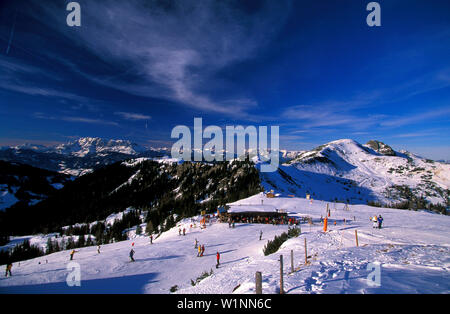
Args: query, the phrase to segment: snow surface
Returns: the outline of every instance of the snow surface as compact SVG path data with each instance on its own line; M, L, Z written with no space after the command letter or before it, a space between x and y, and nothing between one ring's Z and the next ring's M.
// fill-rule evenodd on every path
M18 202L18 200L15 196L14 194L17 190L17 187L11 187L14 193L10 193L8 189L8 185L4 184L0 184L0 210L5 210L5 209L10 207L16 203Z
M344 204L328 203L331 213L328 223L328 232L324 232L320 220L326 213L327 202L297 198L265 198L262 193L232 204L261 204L261 199L267 204L287 211L291 216L312 218L313 224L301 223L302 234L285 242L277 253L265 257L262 250L267 241L287 230L288 226L280 226L253 224L236 224L236 228L229 228L228 224L212 222L206 229L199 229L199 217L194 217L195 224L189 219L185 219L172 229L164 233L150 244L148 237L141 236L125 241L102 246L98 255L96 246L79 249L73 259L81 266L81 287L68 287L66 279L71 270L66 269L69 259L69 250L13 264L12 277L0 278L0 293L144 293L167 294L173 286L178 285L178 293L207 294L254 293L255 271L261 271L263 276L263 293L277 293L279 281L279 254L284 255L284 291L288 293L450 293L450 217L422 211L409 211L371 207L364 205L350 205L346 211ZM381 272L381 286L372 286L367 279L372 272L370 263L379 264ZM384 226L381 230L373 229L369 217L381 214L384 218ZM205 246L205 256L197 258L197 251L194 247L195 238ZM204 272L213 270L213 274L195 285L190 284ZM304 238L307 242L310 265L304 265ZM128 253L134 247L136 263L129 262ZM216 270L216 251L221 252L221 266ZM291 273L290 255L293 249L295 272ZM179 228L186 228L186 236L178 235ZM358 233L359 247L355 243L355 229ZM264 232L263 239L259 240L260 231Z

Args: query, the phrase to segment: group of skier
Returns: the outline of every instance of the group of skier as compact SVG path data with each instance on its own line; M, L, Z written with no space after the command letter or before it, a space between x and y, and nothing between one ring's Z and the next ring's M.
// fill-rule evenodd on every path
M373 228L381 229L382 227L383 218L380 214L378 217L375 215L372 217L370 217L370 221L371 220L373 224Z
M199 250L198 251L197 257L202 257L204 253L205 249L204 243L203 245L199 245L197 239L195 239L195 249Z
M200 245L199 244L197 239L195 239L195 250L196 248L198 252L197 257L202 257L204 253L205 249L205 248L204 244ZM217 262L216 264L216 268L218 268L220 264L220 254L218 250L216 253L216 258Z
M179 230L179 235L183 234L184 237L186 234L186 228L181 229L180 227Z

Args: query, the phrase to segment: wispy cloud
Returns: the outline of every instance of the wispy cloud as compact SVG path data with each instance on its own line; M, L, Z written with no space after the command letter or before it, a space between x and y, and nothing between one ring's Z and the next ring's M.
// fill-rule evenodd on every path
M138 113L124 112L115 112L114 114L119 116L126 120L130 120L134 121L141 120L149 120L152 118L151 116Z
M216 96L214 90L207 87L221 84L221 88L225 88L233 82L214 82L216 73L235 63L251 58L271 40L287 19L290 1L260 1L258 10L249 13L226 1L171 1L163 5L160 1L90 1L83 4L83 26L75 32L64 29L58 30L107 64L127 64L127 70L114 76L100 76L75 66L70 67L93 82L132 94L147 97L162 97L182 105L208 112L213 112L233 116L246 114L247 110L256 104L256 100L241 101L247 97L230 93L226 99ZM40 20L45 20L50 28L59 23L52 23L60 18L60 8L40 1L34 1L40 12L46 16ZM59 58L62 63L67 61Z
M410 132L412 133L407 133L397 134L391 137L398 138L410 138L423 137L432 136L436 135L436 133L424 132Z
M280 117L298 125L308 130L313 128L346 127L350 129L362 130L375 127L390 128L400 127L413 124L428 121L437 118L444 118L449 116L450 112L450 107L446 106L428 110L418 113L403 112L402 114L386 114L382 113L372 114L367 114L370 108L378 106L381 104L390 104L396 101L400 101L399 95L401 94L401 100L405 100L422 93L450 86L450 72L444 70L429 74L421 78L412 80L399 87L388 88L369 93L365 96L358 95L345 101L333 100L328 100L312 104L291 106L287 108L281 113ZM429 83L423 83L428 77Z
M35 112L32 116L37 119L56 120L60 120L70 122L84 123L91 124L105 125L116 126L120 126L117 122L100 119L96 119L83 117L75 116L55 116L49 115L39 112Z
M396 117L382 121L381 124L382 126L391 127L396 127L414 124L417 123L421 123L433 119L437 118L450 117L450 107L443 107L445 108L440 108L424 112Z
M38 96L56 98L63 100L67 100L79 103L88 104L92 101L90 98L78 95L78 94L65 91L48 86L50 82L61 82L62 78L48 69L42 69L37 66L29 64L14 58L9 57L7 58L0 56L0 88L5 90L33 96Z
M282 118L294 121L300 126L305 129L328 127L340 127L344 126L353 129L364 129L372 126L378 123L385 116L380 114L374 115L369 115L363 116L353 113L355 108L349 103L342 102L341 105L322 103L314 105L302 105L289 107L281 115Z
M64 116L60 118L63 119L61 120L72 122L77 122L93 124L110 125L115 126L119 126L119 124L115 122L111 121L103 120L99 119L95 119L80 117L76 117Z

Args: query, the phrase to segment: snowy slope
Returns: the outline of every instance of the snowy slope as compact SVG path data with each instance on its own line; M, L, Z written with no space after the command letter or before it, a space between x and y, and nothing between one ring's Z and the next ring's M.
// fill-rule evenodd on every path
M278 288L279 270L279 255L283 254L285 258L285 292L290 293L450 293L450 217L431 213L371 207L364 205L349 205L350 210L346 211L343 204L330 204L331 214L328 233L322 232L320 217L325 215L326 203L322 201L311 201L300 198L266 198L261 194L237 202L234 204L259 205L262 199L265 204L286 210L293 216L310 216L315 225L301 224L302 234L285 242L277 253L264 257L262 250L266 241L287 230L287 226L237 224L235 229L228 228L228 224L213 223L203 230L198 228L198 218L195 228L189 218L183 221L176 227L164 233L150 245L148 237L143 236L117 243L102 246L101 254L97 254L96 247L81 248L73 260L81 265L81 287L68 287L65 281L69 272L66 268L69 261L69 251L64 251L14 264L12 271L14 277L0 279L0 293L169 293L170 288L177 285L180 293L232 293L236 287L235 293L254 293L254 271L261 271L263 275L263 293L276 293ZM366 267L373 262L381 263L381 287L371 287L366 279L371 271ZM368 217L381 214L386 219L382 230L373 229ZM197 258L194 246L195 238L206 247L205 256ZM206 270L214 273L194 286L190 284ZM307 238L310 265L304 266L304 242ZM290 274L290 250L294 250L295 272ZM134 242L136 263L129 262L128 254ZM221 252L221 268L215 269L216 250ZM179 227L187 229L187 236L178 236ZM354 232L357 228L359 237L359 248L355 244ZM263 231L263 241L258 240L260 231Z
M41 169L22 164L0 161L0 212L10 207L19 202L31 205L35 204L47 198L63 187L71 178L62 174Z
M368 145L364 146L352 140L343 139L320 146L313 150L302 153L296 158L281 166L279 171L274 173L261 173L261 179L266 190L274 189L276 191L303 197L307 193L311 194L313 198L330 201L336 200L364 204L368 201L378 201L386 204L397 203L405 200L404 196L397 190L399 186L408 186L417 197L423 196L427 200L434 204L440 203L444 204L448 201L450 185L450 165L429 160L422 158L408 152L395 152L385 146L377 152Z

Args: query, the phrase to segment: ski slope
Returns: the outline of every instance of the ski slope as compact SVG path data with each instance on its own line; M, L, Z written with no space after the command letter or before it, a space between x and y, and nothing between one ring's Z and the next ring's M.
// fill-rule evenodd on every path
M300 198L266 198L262 193L232 204L253 205L271 205L289 212L289 216L312 217L314 224L301 223L302 234L285 242L277 253L265 257L262 250L267 241L287 230L288 226L237 224L234 229L225 224L214 222L205 229L198 228L199 217L194 217L197 226L190 229L191 219L183 220L178 226L164 233L150 244L149 237L141 236L125 241L102 246L99 255L96 246L78 249L73 261L79 263L81 272L81 287L68 287L66 279L71 270L67 270L69 250L14 264L11 277L0 279L0 293L140 293L167 294L174 285L178 286L176 293L205 294L255 293L255 271L261 271L263 276L263 293L279 293L279 254L284 255L284 291L288 293L450 293L450 217L427 212L419 212L370 207L365 205L350 205L348 211L344 209L344 204L328 203L331 210L328 232L323 232L320 218L325 216L327 203L322 201L311 201ZM367 280L373 264L380 265L380 286L374 286ZM369 217L376 214L384 216L384 229L373 229ZM205 246L205 256L198 257L194 245L195 239ZM191 280L195 281L205 270L213 274L192 287ZM309 264L305 266L304 245L305 237L307 241ZM216 251L221 252L221 266L216 270ZM133 246L136 262L129 262L128 253ZM290 253L293 249L295 272L291 273ZM186 236L179 235L179 227L186 228ZM358 231L359 247L355 243L355 230ZM259 231L263 231L263 240L259 240Z

